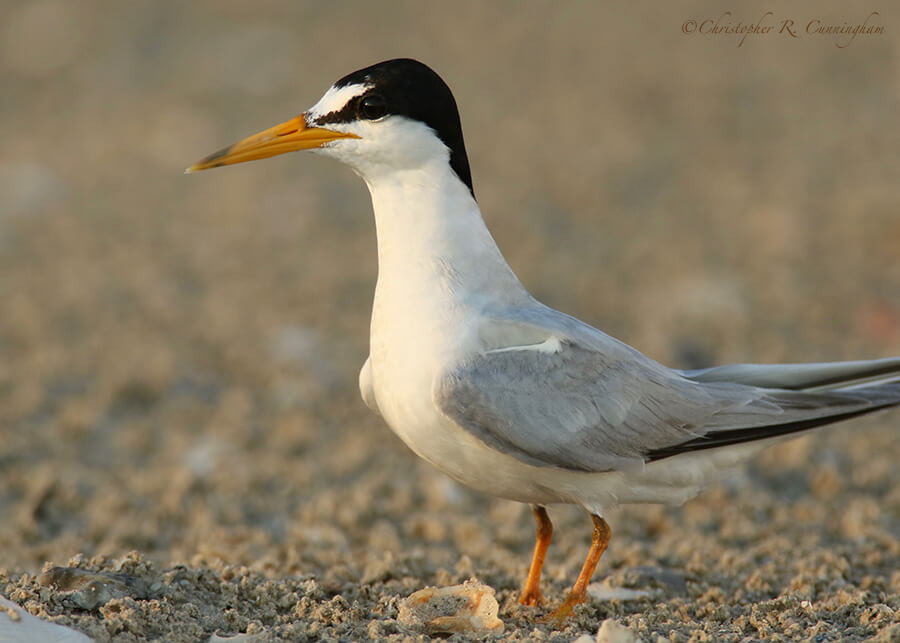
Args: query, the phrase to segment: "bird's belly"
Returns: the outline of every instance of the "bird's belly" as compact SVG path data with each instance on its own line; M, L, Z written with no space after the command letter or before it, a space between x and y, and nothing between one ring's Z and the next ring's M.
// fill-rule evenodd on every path
M638 503L680 504L696 495L706 484L751 455L756 449L731 449L697 458L691 457L661 461L630 471L586 472L527 464L509 455L496 451L442 414L432 401L431 390L432 377L419 373L401 381L397 378L380 379L376 374L374 382L379 408L387 424L413 452L461 484L490 495L527 503L542 505L560 503L577 504L598 515L619 504Z
M396 359L379 360L378 350L372 350L372 364L373 386L381 415L392 430L414 453L463 485L491 495L533 504L580 503L576 485L559 485L559 481L546 479L545 473L551 471L524 463L512 457L494 450L442 414L433 401L431 390L434 374L429 369Z
M700 491L707 476L691 471L686 476L680 471L657 478L644 472L628 472L616 471L592 473L531 465L495 450L441 414L433 404L419 404L393 399L381 407L384 418L390 427L413 452L459 483L486 494L526 503L546 505L560 503L581 505L591 512L601 515L608 509L623 503L653 503L680 504Z
M384 416L389 426L412 451L444 473L463 485L491 495L524 502L545 504L576 501L554 489L539 485L540 476L535 476L533 467L492 449L442 415L432 403L428 409L389 403L389 410Z
M380 413L390 428L413 452L461 484L489 494L519 501L535 503L574 502L553 491L534 484L533 467L492 449L443 415L433 401L432 385L440 367L440 360L430 360L425 357L439 355L441 351L421 346L411 348L408 339L403 352L383 350L377 341L371 342L371 367L373 388Z

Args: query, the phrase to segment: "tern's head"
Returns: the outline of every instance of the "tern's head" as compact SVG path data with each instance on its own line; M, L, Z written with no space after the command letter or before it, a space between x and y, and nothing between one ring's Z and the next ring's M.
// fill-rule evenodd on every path
M379 63L352 73L333 84L313 107L295 118L236 143L206 158L189 168L189 172L269 157L288 152L308 149L343 161L368 180L374 180L381 174L421 167L433 163L448 163L462 182L473 189L456 103L448 86L433 70L418 61L407 59L396 59Z

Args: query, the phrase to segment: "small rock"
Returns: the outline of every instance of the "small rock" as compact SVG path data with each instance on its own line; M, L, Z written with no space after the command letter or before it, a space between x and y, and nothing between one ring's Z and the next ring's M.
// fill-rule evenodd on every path
M241 633L231 636L222 636L216 633L213 633L208 640L208 643L260 643L263 641L268 640L268 635L264 632L253 634L245 633Z
M619 624L612 619L606 619L601 625L597 633L596 638L596 643L638 643L639 639L631 630Z
M499 607L494 595L494 589L473 579L461 585L440 588L429 587L414 593L400 603L399 620L404 627L431 634L467 632L472 633L489 633L498 634L503 632L504 624L497 616Z
M617 600L622 601L631 601L649 597L651 596L651 592L643 590L636 590L625 588L608 586L606 583L594 583L588 586L588 592L591 598L601 601Z
M654 588L663 589L668 594L683 594L687 592L686 576L683 571L649 565L643 565L621 569L610 577L615 577L617 585L635 588Z
M106 572L93 572L76 568L62 567L54 567L40 574L37 581L43 586L54 587L64 592L71 592L70 598L79 607L86 610L92 610L105 604L113 599L129 597L136 599L146 599L149 595L149 588L144 581L131 575Z

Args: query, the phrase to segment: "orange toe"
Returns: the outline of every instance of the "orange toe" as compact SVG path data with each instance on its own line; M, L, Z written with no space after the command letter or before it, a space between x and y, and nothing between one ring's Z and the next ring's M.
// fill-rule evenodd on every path
M575 606L587 602L588 598L586 592L577 593L572 591L566 598L563 603L549 614L542 618L541 622L552 624L556 626L561 626L572 614Z
M519 603L526 606L535 607L540 607L544 601L542 594L538 588L533 590L527 590L523 591L518 600Z

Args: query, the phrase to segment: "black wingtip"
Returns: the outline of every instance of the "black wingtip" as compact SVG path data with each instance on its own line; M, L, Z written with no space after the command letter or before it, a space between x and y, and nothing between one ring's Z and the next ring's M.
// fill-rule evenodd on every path
M900 399L839 414L804 419L792 422L748 428L743 428L712 432L703 436L678 444L649 451L644 454L647 463L654 462L678 455L698 451L747 443L784 436L827 425L900 405Z

